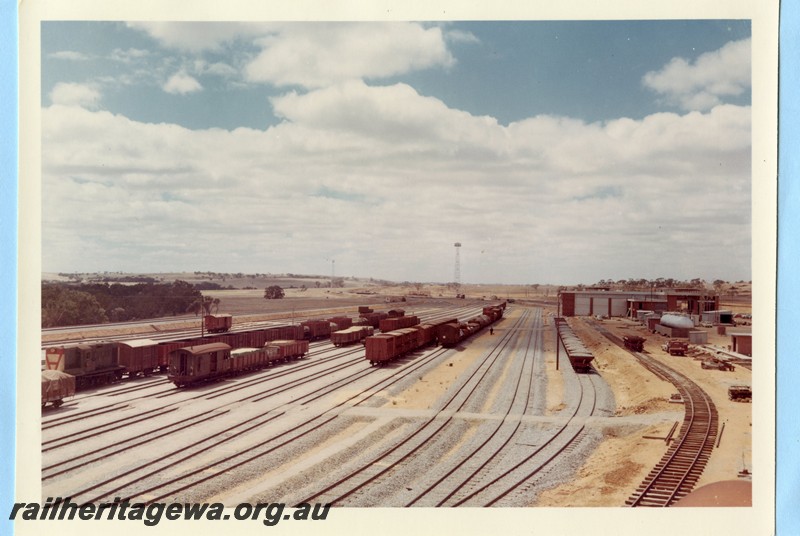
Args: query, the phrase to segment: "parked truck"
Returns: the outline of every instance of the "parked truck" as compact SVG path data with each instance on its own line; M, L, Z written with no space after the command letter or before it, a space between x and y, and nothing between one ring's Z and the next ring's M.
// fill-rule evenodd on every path
M673 356L685 356L688 350L688 342L675 339L671 339L666 343L661 348L668 353Z

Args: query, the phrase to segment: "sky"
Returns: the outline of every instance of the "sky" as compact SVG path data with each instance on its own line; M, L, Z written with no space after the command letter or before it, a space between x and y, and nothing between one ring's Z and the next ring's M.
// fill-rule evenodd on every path
M41 28L42 183L42 268L44 272L154 272L195 271L320 274L425 282L452 282L459 255L461 283L591 284L604 279L652 278L751 280L751 26L747 20L658 21L273 23L43 22Z

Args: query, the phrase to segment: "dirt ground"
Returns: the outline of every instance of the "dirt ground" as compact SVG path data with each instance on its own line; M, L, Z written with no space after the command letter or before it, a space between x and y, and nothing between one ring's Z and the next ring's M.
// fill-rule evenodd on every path
M610 424L603 429L605 439L584 464L573 481L542 493L534 506L624 506L624 502L666 451L667 446L663 439L648 439L643 436L665 437L676 420L682 422L683 406L668 401L671 394L677 392L669 383L660 380L645 370L629 353L613 344L589 326L585 319L570 319L571 325L595 356L595 367L615 392L617 407L616 417L620 417L620 425ZM725 424L718 447L714 451L696 487L722 480L736 480L741 469L752 470L751 459L752 453L751 404L728 401L727 388L734 384L751 384L751 372L742 366L731 372L702 369L699 361L692 357L670 356L660 348L666 338L651 334L634 322L623 319L607 319L602 321L605 328L619 335L634 334L647 337L644 351L691 378L710 394L718 410L720 427ZM727 347L727 338L709 333L709 342ZM674 411L680 411L676 419L666 418ZM632 422L625 422L625 416L639 416ZM643 418L652 416L652 425Z

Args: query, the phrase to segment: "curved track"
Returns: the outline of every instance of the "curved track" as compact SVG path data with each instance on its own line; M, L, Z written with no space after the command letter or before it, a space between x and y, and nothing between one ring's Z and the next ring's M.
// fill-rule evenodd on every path
M691 492L699 479L713 450L718 430L718 417L716 407L708 394L689 378L645 354L637 352L629 352L637 357L643 366L661 378L675 386L684 400L685 413L683 422L677 437L659 462L651 471L626 502L628 506L668 507L676 501ZM595 328L614 343L624 347L621 339L594 323Z

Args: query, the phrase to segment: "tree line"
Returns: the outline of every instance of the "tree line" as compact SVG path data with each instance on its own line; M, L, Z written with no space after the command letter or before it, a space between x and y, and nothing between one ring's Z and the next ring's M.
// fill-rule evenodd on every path
M200 291L193 285L184 281L179 280L171 283L141 283L137 284L101 283L78 284L56 283L42 283L42 327L50 327L128 321L182 314L193 312L209 311L212 306L219 306L219 301L206 304Z

